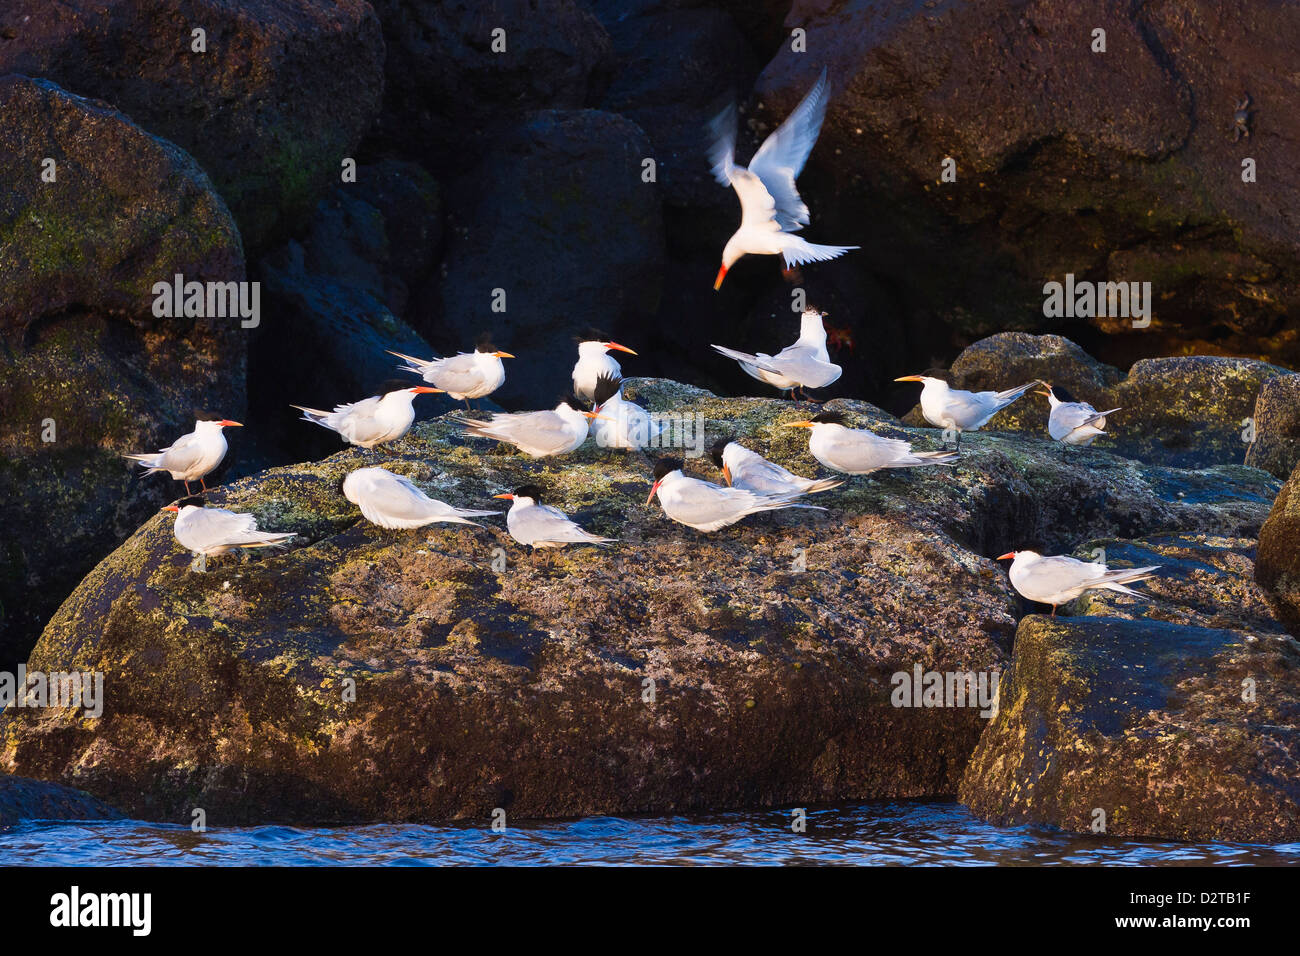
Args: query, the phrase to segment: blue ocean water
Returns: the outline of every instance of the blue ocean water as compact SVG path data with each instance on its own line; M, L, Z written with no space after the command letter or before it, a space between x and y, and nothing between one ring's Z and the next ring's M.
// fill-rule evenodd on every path
M519 865L578 864L619 865L736 865L882 864L903 865L1267 865L1300 864L1300 845L1188 844L1075 835L1043 827L1000 828L981 822L957 803L891 802L808 809L806 833L792 833L790 811L729 812L694 816L598 817L567 821L512 822L502 833L483 825L375 825L335 828L288 827L212 828L200 835L183 826L126 821L86 823L29 823L0 832L0 863L7 865L226 865Z

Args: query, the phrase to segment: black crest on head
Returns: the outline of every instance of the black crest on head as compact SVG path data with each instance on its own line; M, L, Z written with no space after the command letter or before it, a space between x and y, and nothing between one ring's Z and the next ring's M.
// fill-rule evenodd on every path
M716 440L709 449L710 456L718 468L723 468L723 453L727 445L733 441L732 436L725 436Z
M478 337L476 341L475 350L479 352L490 353L499 351L493 343L490 332L483 331Z
M575 337L575 341L579 343L590 341L594 341L605 342L610 340L608 336L604 332L593 327L588 327L584 333Z
M602 405L620 391L621 379L613 376L602 375L597 379L594 389L594 402L597 406Z
M193 412L194 419L197 421L219 421L224 420L225 416L200 409L194 409Z
M559 394L556 405L567 404L570 408L580 411L585 408L586 403L572 392Z
M205 498L198 495L184 497L177 502L177 507L182 508L188 506L192 506L201 508L205 506L206 502Z
M1064 403L1071 403L1077 401L1076 397L1068 390L1063 387L1052 387L1051 390L1058 400Z
M659 481L672 472L677 471L682 469L684 464L682 460L677 458L666 457L658 460L655 467L654 474L655 481Z
M843 424L844 420L844 416L842 412L833 411L821 411L809 420L815 423L824 423Z
M542 488L535 484L528 484L515 489L513 493L517 498L523 497L532 498L536 503L541 503L544 493Z
M416 386L411 382L398 379L388 379L381 383L376 390L372 394L379 396L383 396L392 392L411 388Z

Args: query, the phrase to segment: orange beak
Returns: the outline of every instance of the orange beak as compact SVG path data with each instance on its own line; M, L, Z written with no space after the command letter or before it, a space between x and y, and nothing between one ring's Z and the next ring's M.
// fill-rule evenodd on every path
M649 495L646 501L646 505L649 506L652 502L660 486L661 481L656 481L653 485Z
M176 505L168 505L163 508L162 511L171 512L178 512L180 508Z
M630 348L614 342L608 342L605 347L609 350L618 350L635 356L637 353Z
M715 279L714 290L719 290L723 282L729 268L724 264L720 268Z
M611 419L606 416L601 415L596 411L585 411L581 413L590 420L614 421Z
M493 353L493 355L499 358L510 358L512 359L516 357L510 353L503 351L498 351Z
M919 382L923 381L923 376L917 375L910 375L897 378L893 381L900 382Z
M1014 559L1016 556L1016 552L1012 551L999 556L995 560L999 561L1003 560Z
M515 496L509 493L503 493L492 496L495 499L514 500Z
M725 463L722 467L722 473L727 484L729 487L732 483L732 479L730 471L728 466Z
M440 393L445 390L429 386L416 386L411 389L411 391L416 394L433 393Z
M814 426L814 422L806 420L799 421L788 423L783 423L783 427L797 427L810 428Z
M241 423L231 420L222 420L218 423L223 427L243 427Z

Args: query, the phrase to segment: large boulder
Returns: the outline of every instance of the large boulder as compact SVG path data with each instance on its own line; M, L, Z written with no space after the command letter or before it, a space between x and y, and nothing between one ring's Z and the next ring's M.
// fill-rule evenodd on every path
M962 466L858 478L818 499L830 512L785 511L702 536L644 506L652 469L650 458L587 447L557 462L489 452L446 420L435 420L374 455L348 449L325 461L276 469L219 490L212 502L257 514L261 526L299 534L289 551L191 573L166 515L151 520L94 571L56 614L31 658L32 668L100 670L106 676L103 717L25 710L0 716L0 764L12 772L76 784L144 819L184 820L199 806L216 822L418 820L486 816L499 806L515 816L570 816L952 794L986 720L975 707L895 707L896 675L921 672L993 674L1004 665L1017 601L990 555L1030 536L1077 540L1179 527L1232 536L1254 535L1276 483L1244 468L1181 472L1098 455L1105 467L1060 460L1038 439L1007 434L973 449ZM613 549L529 553L507 536L498 518L474 528L384 532L364 522L338 491L339 479L354 467L381 461L443 499L466 506L490 505L492 494L540 479L556 504L592 530L619 539ZM807 411L780 400L726 399L665 381L632 380L629 394L712 437L729 431L803 474L816 472L804 431L779 427ZM927 436L864 403L836 402L855 422L925 444ZM716 480L713 467L693 460L689 470Z
M475 0L374 0L387 48L385 103L377 135L406 154L416 156L439 171L460 172L475 164L492 138L516 124L526 112L543 109L577 109L596 105L614 67L610 41L599 21L581 0L494 0L489 5Z
M1137 361L1123 377L1119 370L1096 361L1073 342L1060 336L1006 331L971 344L953 363L948 377L953 386L971 390L1002 390L1035 380L1046 381L1101 409L1122 408L1108 420L1107 437L1097 439L1093 447L1110 449L1125 456L1185 467L1244 462L1258 426L1251 422L1265 385L1299 378L1286 369L1254 359L1214 356L1180 356ZM1045 435L1049 407L1046 399L1031 393L996 415L984 428L996 430L1010 429ZM911 423L924 423L918 404L905 419Z
M593 325L635 349L657 310L663 258L663 226L656 184L641 180L642 160L652 154L643 132L631 122L609 112L583 110L537 112L499 141L474 171L448 185L444 195L447 213L446 251L438 274L412 308L412 325L443 353L468 350L484 330L492 334L498 346L520 357L508 364L506 382L493 397L507 407L550 407L558 394L572 387L569 374L577 355L574 337ZM629 358L626 368L634 372L636 360Z
M1271 377L1262 384L1253 414L1254 440L1247 452L1245 463L1268 471L1280 478L1286 478L1300 461L1300 374Z
M254 250L295 226L295 218L306 215L329 184L339 182L342 160L349 156L378 111L383 79L384 47L378 20L366 0L183 0L68 0L52 5L42 0L8 0L0 11L0 73L14 72L50 78L73 92L107 99L151 132L180 145L200 161L235 214L246 244ZM195 51L194 30L203 30L206 52Z
M245 277L239 235L225 206L198 165L180 149L145 132L112 107L66 93L49 82L11 76L0 80L0 175L7 185L0 195L0 329L7 346L0 354L0 521L7 531L0 546L0 670L23 660L49 615L97 560L117 546L174 488L167 477L138 480L120 453L160 447L192 428L196 406L239 419L244 411L245 332L238 318L161 318L153 315L153 284L180 274L193 281L239 281ZM40 180L44 157L56 157L54 182Z
M1260 532L1256 577L1266 592L1278 616L1292 634L1300 635L1300 522L1300 466L1297 467L1278 495L1271 511Z
M1183 534L1136 542L1103 542L1108 560L1123 567L1133 562L1162 564L1159 576L1141 586L1157 598L1151 605L1109 595L1085 603L1082 617L1026 616L1018 627L1011 670L1001 681L999 708L967 767L959 797L978 815L1005 825L1048 824L1077 832L1196 841L1293 842L1300 837L1300 646L1281 630L1251 576L1251 541Z
M119 819L123 814L87 794L56 784L0 774L0 830L28 820L74 820L79 821Z
M300 240L292 240L260 261L268 321L261 325L252 340L249 367L251 422L276 464L327 455L338 448L338 436L303 423L285 412L290 403L328 408L369 395L386 379L417 378L397 372L398 361L388 350L426 358L433 349L401 317L410 304L411 289L423 282L436 257L441 240L440 201L436 182L416 165L392 160L359 167L357 183L344 186L318 205Z
M1288 365L1300 364L1294 320L1300 300L1299 246L1291 222L1300 203L1300 120L1282 105L1300 96L1300 80L1289 67L1300 36L1300 9L1238 0L1171 0L1133 5L1107 0L979 0L935 5L903 0L795 0L784 27L806 30L805 51L783 42L757 84L758 105L774 123L806 92L823 66L829 67L834 94L823 133L802 186L813 196L833 188L839 202L824 211L817 233L865 245L857 265L890 276L920 329L935 320L967 340L999 330L1065 331L1064 320L1044 315L1044 284L1065 279L1152 282L1153 323L1146 328L1100 319L1092 324L1146 355L1194 350L1265 354ZM1234 138L1234 111L1249 96L1249 136ZM940 165L947 156L956 161L957 181L944 182ZM1258 164L1258 182L1242 182L1246 159ZM1092 52L1097 29L1105 30L1105 52Z

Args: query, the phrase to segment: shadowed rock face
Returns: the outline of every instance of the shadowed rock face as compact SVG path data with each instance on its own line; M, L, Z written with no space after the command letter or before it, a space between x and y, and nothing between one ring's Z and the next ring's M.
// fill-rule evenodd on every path
M497 346L527 359L508 365L506 382L493 398L512 410L553 407L556 395L572 387L569 375L577 356L575 337L592 325L635 349L657 308L663 256L663 227L656 185L640 180L641 161L652 154L642 130L616 114L592 110L533 112L521 126L499 139L475 172L447 185L446 253L441 269L412 308L411 324L445 355L469 350L481 332L490 331ZM635 371L635 359L627 355L626 372Z
M1259 556L1256 568L1257 579L1267 592L1278 617L1284 622L1292 634L1300 635L1300 466L1296 468L1277 497L1272 509L1259 535Z
M294 217L308 214L325 187L339 181L342 159L350 154L377 111L382 88L383 40L373 9L363 0L181 0L59 0L8 0L0 11L0 24L7 38L0 45L0 74L14 72L49 78L73 92L107 99L151 132L171 140L194 155L211 176L234 213L250 251L259 249L291 227ZM193 51L193 29L205 30L207 53Z
M861 478L816 499L829 513L789 510L704 536L672 523L646 501L653 461L591 447L550 462L497 453L440 419L373 455L348 450L321 462L270 471L212 494L213 503L255 513L261 527L300 534L288 553L218 563L205 575L190 573L166 515L152 519L88 577L52 620L30 661L32 668L103 670L106 712L98 722L25 710L0 717L0 761L11 772L70 782L149 819L185 819L196 805L218 821L420 820L485 816L500 806L518 818L951 794L985 722L975 709L907 709L890 706L891 675L913 669L985 672L1003 667L1018 602L988 554L1034 536L1138 535L1189 526L1213 534L1253 535L1277 484L1243 468L1184 473L1092 452L1064 464L1038 438L976 435L960 469L933 468ZM381 462L455 505L491 506L491 494L540 480L555 503L590 530L620 539L615 548L528 554L491 518L485 528L385 533L365 523L336 489L354 467ZM710 438L730 431L799 473L816 474L804 431L777 425L807 415L807 405L725 398L660 380L633 380L627 392L652 409L702 414ZM856 423L930 447L929 437L862 403L834 403ZM705 458L687 466L697 475L719 478Z
M26 820L104 820L121 818L122 814L84 793L51 783L0 775L0 828L11 826Z
M1255 441L1248 450L1245 463L1268 471L1278 477L1286 478L1300 461L1300 375L1294 375L1272 377L1262 384L1254 413Z
M972 391L1008 389L1036 379L1067 389L1077 400L1090 402L1097 410L1122 409L1107 420L1107 437L1099 437L1094 444L1125 456L1187 468L1244 462L1251 450L1249 420L1255 419L1254 431L1272 446L1281 442L1292 426L1285 410L1265 416L1255 411L1267 387L1289 388L1300 376L1274 365L1250 359L1213 356L1177 356L1136 362L1126 375L1088 356L1071 341L1059 336L1009 332L988 337L967 348L951 366L951 384ZM1019 430L1045 435L1050 407L1046 398L1030 393L994 417L985 428ZM905 417L908 422L924 423L919 406Z
M1043 314L1043 284L1072 273L1083 280L1151 281L1156 302L1152 327L1141 331L1101 318L1091 324L1108 333L1113 358L1194 350L1265 356L1295 366L1296 238L1291 221L1300 199L1295 170L1300 124L1285 106L1300 94L1291 62L1300 39L1300 12L1288 5L1232 0L1174 0L1137 4L1100 0L921 2L914 0L795 0L784 27L806 29L808 54L783 42L756 85L763 115L774 125L828 64L835 95L806 179L813 197L834 188L839 202L821 212L820 229L862 244L873 269L896 278L917 322L934 313L951 329L970 338L1006 329L1065 330ZM1252 99L1251 136L1234 141L1234 109L1247 93ZM1279 171L1266 188L1242 181L1242 160ZM939 181L944 156L957 163L956 183ZM1093 29L1106 30L1106 53L1091 52Z
M1002 824L1045 823L1080 832L1090 831L1104 810L1104 832L1112 836L1147 836L1195 841L1291 842L1300 837L1300 738L1294 729L1300 713L1300 648L1272 617L1261 589L1251 579L1252 542L1201 535L1173 535L1133 542L1102 542L1110 562L1162 564L1159 576L1141 585L1156 601L1147 605L1111 595L1081 599L1082 617L1025 617L1018 628L1011 671L1002 680L999 713L981 739L966 771L959 796L979 815Z
M0 548L0 669L23 660L49 615L97 560L117 546L144 517L175 493L170 478L137 479L120 453L160 448L192 428L196 406L238 419L243 415L246 335L237 318L155 318L152 285L180 273L195 281L236 281L245 278L240 238L228 211L197 164L178 147L150 135L108 105L76 97L43 80L0 78L0 139L9 145L0 157L0 175L8 186L0 193L0 330L7 346L0 353L0 521L7 530ZM41 161L56 156L55 182L40 181Z

